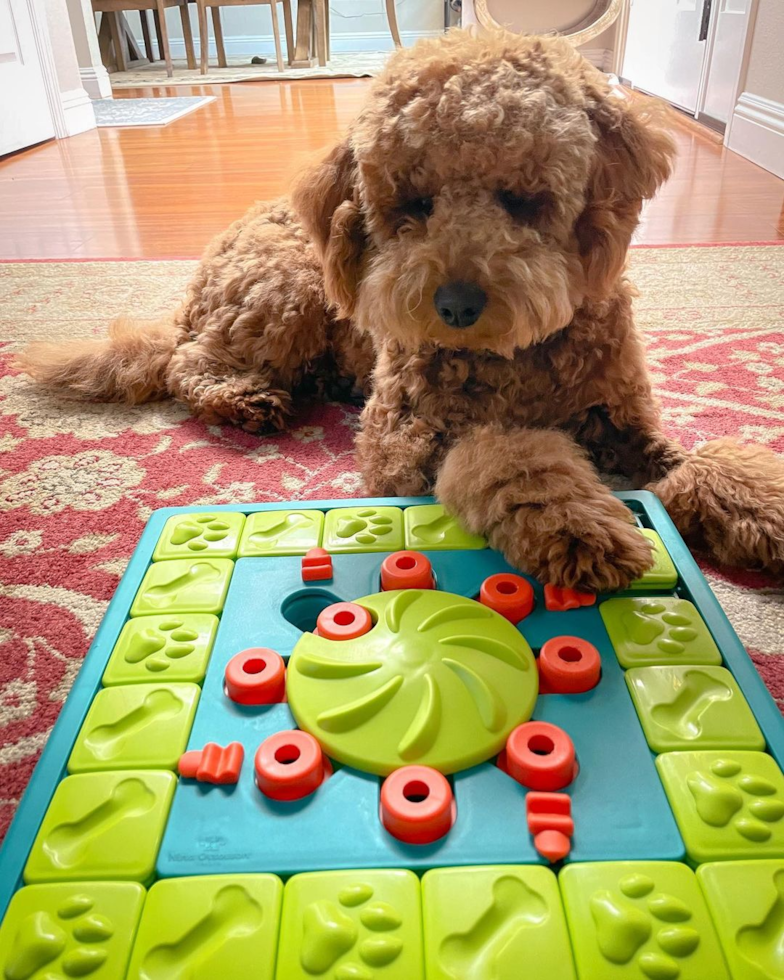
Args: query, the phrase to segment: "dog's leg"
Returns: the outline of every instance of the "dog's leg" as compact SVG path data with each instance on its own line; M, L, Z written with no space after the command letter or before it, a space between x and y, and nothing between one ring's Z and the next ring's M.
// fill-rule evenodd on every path
M599 591L620 589L642 574L651 564L651 547L635 527L629 509L604 486L574 440L566 433L555 430L503 429L499 426L478 427L459 439L446 456L436 484L436 493L447 508L458 516L469 531L486 535L491 545L502 552L510 564L540 579L557 585Z
M172 362L168 380L169 387L175 397L184 402L196 416L209 424L231 423L251 432L284 430L292 407L291 390L273 370L250 370L243 372L227 373L225 364L200 360L197 368L192 358L185 366L181 357Z
M401 414L386 404L383 392L376 392L368 402L361 416L361 428L355 441L356 459L367 489L371 495L384 496L390 495L417 496L429 493L434 483L436 470L443 455L442 435L422 419Z

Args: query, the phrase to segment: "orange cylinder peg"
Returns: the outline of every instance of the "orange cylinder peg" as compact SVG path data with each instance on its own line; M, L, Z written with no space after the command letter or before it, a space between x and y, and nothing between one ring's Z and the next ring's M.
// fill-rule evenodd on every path
M538 667L541 675L545 682L548 693L573 694L586 692L598 684L601 673L601 658L599 652L591 643L577 637L561 636L550 639L542 646L538 660Z
M486 578L480 588L479 602L493 609L515 625L529 615L533 611L535 601L533 588L529 582L521 576L510 573L499 573Z
M402 589L434 589L434 581L431 563L427 557L421 553L410 551L400 551L388 555L381 564L381 584L383 592Z
M277 732L263 741L257 750L254 761L257 786L265 796L278 801L290 801L300 799L313 793L331 772L331 768L317 740L308 733L298 730Z
M347 640L356 638L369 632L373 625L370 613L363 607L351 602L339 602L329 606L320 613L317 619L318 636L331 640Z
M233 702L249 705L254 705L278 703L285 700L285 663L278 653L266 648L249 648L235 655L227 664L224 677L226 694Z
M508 737L502 765L505 771L517 781L529 789L552 792L563 788L573 781L577 771L574 745L567 733L557 726L544 722L532 721L517 726Z
M380 812L383 825L390 834L404 843L417 844L427 844L439 839L449 832L455 820L456 812L451 786L446 778L437 770L424 766L410 765L396 770L387 777L382 785L381 792Z

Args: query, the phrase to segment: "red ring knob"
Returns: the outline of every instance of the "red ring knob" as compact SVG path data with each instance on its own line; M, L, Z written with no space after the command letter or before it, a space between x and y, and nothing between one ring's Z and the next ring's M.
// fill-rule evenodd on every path
M256 752L254 763L257 785L264 795L274 800L289 801L300 799L312 793L319 787L331 770L318 742L312 735L299 730L277 732L263 741Z
M537 721L532 721L517 726L510 734L507 740L503 763L504 770L517 781L529 789L550 792L562 789L574 780L577 771L574 745L566 732L553 724Z
M434 589L434 582L432 568L430 561L425 555L412 551L400 551L388 555L381 564L381 584L383 592L402 589Z
M234 702L249 705L254 705L278 703L285 700L285 663L278 653L266 648L249 648L235 655L226 665L224 678L226 695Z
M331 640L347 640L356 638L369 632L373 625L372 619L369 612L363 607L351 602L341 602L333 604L322 610L317 619L317 630L319 636Z
M591 643L579 638L567 636L561 636L550 639L542 646L538 660L538 667L549 693L572 694L587 692L598 684L601 673L601 658L599 652Z
M390 774L382 785L380 799L380 814L383 825L392 836L406 843L417 844L430 843L443 837L452 827L456 814L452 790L448 780L438 771L429 767L413 765L403 767Z
M499 573L486 578L480 588L479 602L494 610L515 625L532 612L535 600L532 586L524 577L510 573Z

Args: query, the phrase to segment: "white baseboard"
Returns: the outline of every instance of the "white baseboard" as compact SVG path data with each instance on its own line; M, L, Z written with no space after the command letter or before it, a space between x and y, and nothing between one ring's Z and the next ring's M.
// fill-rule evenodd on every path
M393 51L394 45L391 35L387 30L380 32L359 32L331 33L330 39L332 54L343 54L359 52ZM227 57L250 57L256 55L274 57L275 51L273 34L257 35L224 36L224 44ZM423 37L442 37L443 31L405 32L400 34L403 45L409 47L417 40ZM170 35L170 48L173 59L185 59L184 39ZM209 36L209 50L211 59L217 55L212 34ZM198 60L199 52L198 31L194 30L196 54ZM285 53L285 37L281 34L281 44ZM137 42L143 50L142 38L137 38Z
M784 104L758 96L748 92L742 92L734 109L727 141L727 147L778 176L784 178Z
M88 68L81 68L79 69L83 87L92 100L112 98L112 92L110 79L106 68L102 65L94 65Z
M65 132L58 132L57 136L74 136L86 131L96 128L95 116L91 99L85 89L80 87L61 93L60 99L62 107Z

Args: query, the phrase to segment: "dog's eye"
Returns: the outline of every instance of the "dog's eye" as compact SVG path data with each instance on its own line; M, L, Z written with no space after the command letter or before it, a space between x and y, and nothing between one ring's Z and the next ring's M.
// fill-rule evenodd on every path
M410 200L401 205L400 210L403 215L414 218L418 220L423 220L429 217L433 212L433 199L429 197L422 197Z
M518 195L506 190L498 191L498 199L500 204L514 220L524 224L532 222L542 215L549 203L549 195L542 193L534 195Z

